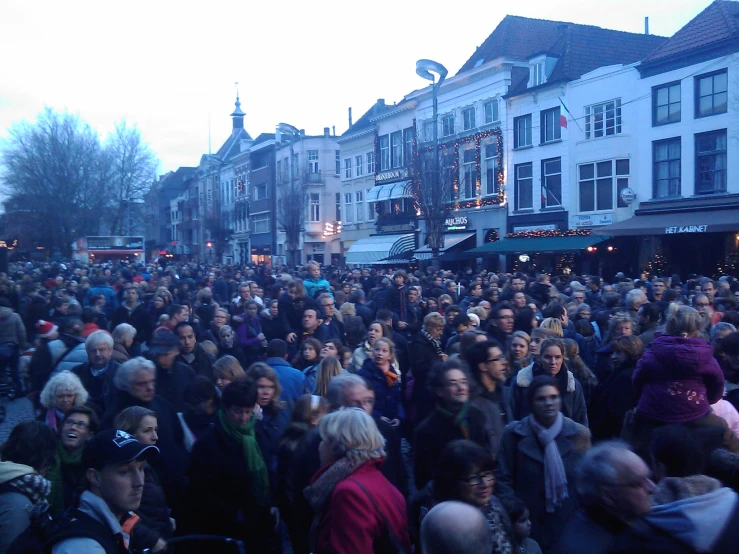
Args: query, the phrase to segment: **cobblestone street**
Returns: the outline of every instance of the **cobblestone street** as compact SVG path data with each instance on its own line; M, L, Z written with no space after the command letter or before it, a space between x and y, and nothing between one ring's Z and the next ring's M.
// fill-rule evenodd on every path
M6 399L2 399L0 403L7 411L5 420L0 425L0 444L6 441L11 431L16 424L24 420L33 418L33 406L31 401L26 398L20 398L11 402Z

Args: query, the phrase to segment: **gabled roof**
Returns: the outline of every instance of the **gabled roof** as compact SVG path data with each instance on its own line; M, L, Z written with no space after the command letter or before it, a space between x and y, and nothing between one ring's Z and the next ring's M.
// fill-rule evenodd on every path
M228 162L231 157L240 153L240 149L238 146L241 140L247 140L252 141L251 137L245 129L239 128L229 136L214 156L224 162Z
M739 2L724 0L716 0L643 60L646 63L674 59L693 50L713 45L727 40L728 39L739 39Z

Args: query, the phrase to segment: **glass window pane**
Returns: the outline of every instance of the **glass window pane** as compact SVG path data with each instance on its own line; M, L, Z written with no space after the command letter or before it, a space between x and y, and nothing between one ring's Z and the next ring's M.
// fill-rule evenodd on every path
M630 159L617 159L616 162L616 175L628 175L630 172L629 164L630 166Z
M591 179L594 177L594 164L585 164L579 166L580 172L580 180Z
M597 173L598 177L604 177L612 175L612 161L607 161L605 162L599 162L597 165Z

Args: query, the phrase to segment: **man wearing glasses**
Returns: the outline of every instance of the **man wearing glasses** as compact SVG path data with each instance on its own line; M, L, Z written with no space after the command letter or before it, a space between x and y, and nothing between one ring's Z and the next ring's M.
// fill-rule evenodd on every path
M324 343L330 339L337 339L345 343L345 331L343 323L339 321L335 318L336 311L334 298L329 293L319 295L318 300L323 317L323 321L314 332L314 337Z

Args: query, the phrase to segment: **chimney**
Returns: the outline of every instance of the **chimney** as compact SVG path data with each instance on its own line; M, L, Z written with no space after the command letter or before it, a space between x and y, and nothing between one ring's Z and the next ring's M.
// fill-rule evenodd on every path
M348 109L348 119L349 127L351 127L353 123L352 113L352 109L350 106Z
M649 18L647 15L644 19L645 31L644 30L645 35L649 35Z
M330 135L330 128L328 127L324 127L324 137L329 137Z

